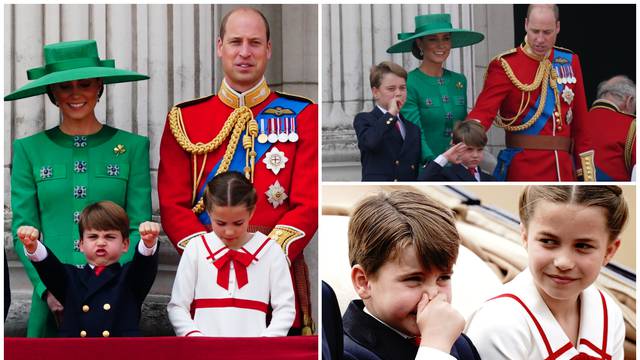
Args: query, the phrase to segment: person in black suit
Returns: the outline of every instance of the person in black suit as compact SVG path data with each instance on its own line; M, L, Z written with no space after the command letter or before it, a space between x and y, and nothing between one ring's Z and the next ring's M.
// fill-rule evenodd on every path
M329 284L322 280L322 360L339 360L343 358L343 328L340 310L335 293Z
M427 164L417 179L420 181L477 181L484 182L496 180L493 176L485 172L479 167L484 155L483 151L487 143L487 137L483 127L479 122L471 120L466 120L456 124L452 134L452 141L453 145L446 151Z
M351 278L354 288L360 299L352 301L343 316L344 340L344 359L375 360L449 359L453 356L460 360L480 360L477 351L469 339L462 333L465 323L463 316L451 306L451 269L457 258L460 239L452 212L434 200L419 192L401 190L371 196L362 201L353 211L348 228L349 240L349 258L351 265Z
M39 230L31 226L21 226L17 231L18 238L23 243L26 256L30 259L46 287L64 306L63 320L59 326L58 333L60 337L80 337L139 336L139 322L141 314L141 306L154 281L158 265L158 239L160 226L152 222L144 222L140 224L139 230L141 238L132 261L123 265L118 262L129 246L129 220L125 212L121 207L110 201L103 201L87 206L80 215L79 226L81 237L79 247L87 259L87 264L79 266L63 264L47 247L38 240L40 236Z
M418 174L421 152L421 135L420 130L417 126L403 118L400 114L400 109L406 100L406 85L407 73L401 66L389 61L385 61L372 67L370 74L370 83L375 102L374 109L367 113L360 113L355 117L353 125L355 129L361 154L362 174L362 181L414 181Z

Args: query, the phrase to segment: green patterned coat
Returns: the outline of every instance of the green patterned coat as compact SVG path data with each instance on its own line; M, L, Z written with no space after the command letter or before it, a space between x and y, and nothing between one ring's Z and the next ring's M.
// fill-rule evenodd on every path
M149 164L149 139L104 125L98 133L86 136L68 136L57 127L14 142L11 182L11 205L13 213L12 230L16 252L23 264L34 288L28 326L28 337L43 337L56 336L55 322L43 296L46 289L30 261L25 257L22 245L16 235L16 230L23 225L31 225L41 230L44 242L64 264L86 264L86 259L78 248L79 235L77 223L79 215L85 206L101 200L110 200L123 207L129 216L131 230L129 251L122 257L121 262L131 261L139 239L138 227L140 223L151 219L150 177Z

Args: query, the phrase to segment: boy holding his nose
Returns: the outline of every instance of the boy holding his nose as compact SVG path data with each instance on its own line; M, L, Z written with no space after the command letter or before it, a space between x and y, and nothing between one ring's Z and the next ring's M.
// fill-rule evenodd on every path
M396 191L386 194L382 193L366 198L356 207L351 216L348 233L352 283L361 300L353 300L343 316L344 336L344 353L346 359L480 359L477 351L469 339L462 333L465 323L463 316L451 306L451 283L452 267L457 257L460 239L452 212L421 193L409 191Z

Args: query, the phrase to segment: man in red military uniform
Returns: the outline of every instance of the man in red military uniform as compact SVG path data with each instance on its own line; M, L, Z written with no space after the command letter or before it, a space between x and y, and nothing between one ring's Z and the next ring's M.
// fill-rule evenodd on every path
M630 181L632 172L636 162L635 121L635 83L626 76L616 76L608 80L604 81L598 86L597 99L593 104L588 115L589 130L595 149L595 161L597 181Z
M494 176L499 180L520 181L572 181L576 179L576 168L583 168L584 172L580 171L586 180L594 180L593 153L586 131L586 101L580 64L578 56L570 51L554 46L560 27L558 7L554 5L530 5L525 23L526 36L524 44L495 57L489 65L483 89L478 98L474 109L468 114L468 118L480 121L487 130L494 123L505 130L507 148L500 152Z
M217 54L221 61L224 78L217 94L175 105L169 112L161 143L158 188L163 228L180 254L190 239L209 230L210 219L204 210L201 199L204 186L216 173L233 170L241 172L253 181L258 197L255 213L251 221L249 231L261 231L280 244L290 263L296 292L297 314L293 327L304 334L312 333L313 325L310 313L309 282L302 252L317 230L317 191L318 187L317 162L317 105L306 99L274 92L268 86L263 76L271 53L268 21L259 11L249 8L236 8L223 18L216 46Z

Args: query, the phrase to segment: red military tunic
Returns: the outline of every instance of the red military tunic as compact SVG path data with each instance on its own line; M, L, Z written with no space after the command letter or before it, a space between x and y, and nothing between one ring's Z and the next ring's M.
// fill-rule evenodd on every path
M296 302L310 297L299 292L308 292L308 280L302 252L317 230L318 216L317 208L318 188L318 162L317 105L309 104L296 117L296 130L300 139L296 142L279 142L271 145L270 150L277 148L288 160L276 175L263 161L265 155L255 160L254 184L258 197L255 213L250 223L249 231L261 231L281 245L291 265L296 291ZM194 156L183 149L172 132L168 116L161 142L158 187L162 227L180 254L189 239L209 230L198 219L192 210L194 203L194 179L198 178L204 159L203 155L195 156L196 165L194 170ZM289 95L271 92L263 79L257 86L243 94L238 94L227 86L223 80L219 94L178 104L187 137L193 144L210 142L221 130L224 123L238 105L247 105L255 117L277 97L292 97ZM229 142L229 135L219 147L207 154L204 171L197 185L198 190L204 186L207 176L223 156ZM269 202L268 193L278 182L287 197L283 203L275 206ZM299 312L293 327L301 327L301 317ZM235 156L245 157L244 150L238 149ZM298 101L311 101L293 96ZM305 320L305 325L310 326L310 318ZM300 303L296 308L300 311Z
M580 154L591 149L585 126L587 111L581 68L578 56L561 48L560 50L571 56L570 66L565 58L561 59L556 57L557 48L553 48L548 57L552 69L549 77L576 78L574 83L563 83L568 88L566 98L561 91L557 91L557 97L553 96L551 88L547 91L553 102L546 101L547 105L552 105L552 113L558 113L556 106L558 98L560 105L560 117L552 115L545 119L542 115L531 128L538 128L536 132L527 136L528 143L542 144L540 136L548 143L555 144L562 143L567 145L566 150L536 149L524 147L512 159L505 178L510 181L570 181L575 180L574 164L572 160L572 154L568 150L572 139L574 144L573 152L576 156L577 163L580 168ZM517 81L525 85L533 84L539 67L544 59L537 59L525 52L525 45L500 55L492 60L487 71L484 87L477 100L474 109L469 113L468 118L479 120L486 129L490 128L499 110L502 119L516 118L510 125L517 126L526 122L524 118L528 113L537 111L536 101L540 98L543 85L525 93L516 87L501 63L501 59L507 63ZM508 145L511 134L519 135L526 131L511 131L505 128Z
M595 163L597 170L597 181L630 181L632 168L636 163L636 152L635 133L628 139L629 130L631 125L635 120L634 115L621 112L615 104L603 99L600 99L595 101L588 114L589 131L594 145L595 153ZM625 163L625 149L628 153L628 164Z

